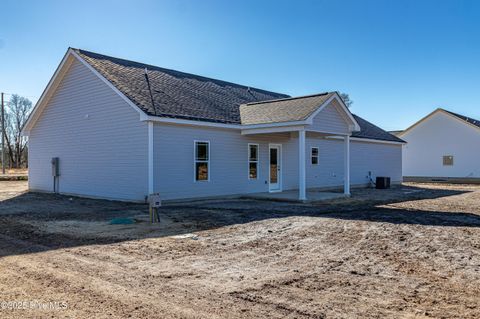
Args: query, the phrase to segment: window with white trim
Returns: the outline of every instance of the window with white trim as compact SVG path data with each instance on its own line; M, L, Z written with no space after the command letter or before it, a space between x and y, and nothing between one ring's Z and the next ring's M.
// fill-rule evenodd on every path
M195 175L195 181L209 181L209 172L210 150L209 145L211 144L207 141L195 141L195 153L194 157L195 161L194 165Z
M454 162L454 157L451 155L447 155L443 156L443 165L446 166L453 166Z
M314 165L318 165L319 161L319 148L317 147L312 147L311 150L311 164Z
M257 144L248 144L248 165L249 163L248 169L249 179L257 179L258 177L258 159L259 155L258 153L259 149L259 145Z

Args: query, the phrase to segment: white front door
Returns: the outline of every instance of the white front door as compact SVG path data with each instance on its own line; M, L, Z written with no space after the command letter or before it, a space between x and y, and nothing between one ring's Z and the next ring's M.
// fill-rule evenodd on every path
M281 144L270 144L269 147L269 192L281 191Z

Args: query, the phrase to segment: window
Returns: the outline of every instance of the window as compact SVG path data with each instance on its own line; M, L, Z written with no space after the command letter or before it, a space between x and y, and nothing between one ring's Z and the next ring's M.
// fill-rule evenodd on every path
M318 163L319 151L318 147L312 147L311 150L311 164L313 165L317 165Z
M195 141L195 153L194 157L195 161L195 181L209 181L209 156L210 158L209 141Z
M444 157L443 155L443 165L446 166L453 166L453 156L449 155L445 155Z
M259 145L257 144L248 144L248 149L249 149L248 153L249 173L249 179L257 179L258 177L258 155Z

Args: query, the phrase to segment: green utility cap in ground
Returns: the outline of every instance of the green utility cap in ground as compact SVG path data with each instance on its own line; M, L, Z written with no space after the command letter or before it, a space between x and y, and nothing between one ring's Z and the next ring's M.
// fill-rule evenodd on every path
M115 218L110 221L111 226L112 225L116 225L121 224L119 225L126 224L134 224L136 222L135 219L131 218Z

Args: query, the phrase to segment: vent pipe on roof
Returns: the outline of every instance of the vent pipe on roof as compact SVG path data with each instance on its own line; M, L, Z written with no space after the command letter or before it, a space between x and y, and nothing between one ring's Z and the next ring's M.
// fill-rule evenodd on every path
M149 79L148 74L148 70L149 69L145 68L145 77L147 84L151 100L152 108L155 115L157 115L157 111L156 110L153 96Z

